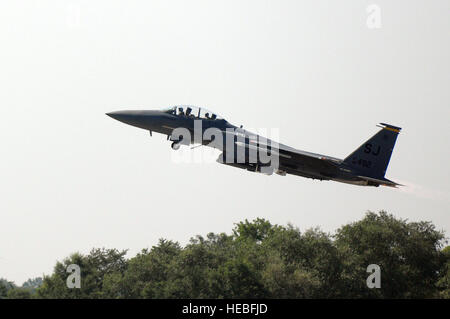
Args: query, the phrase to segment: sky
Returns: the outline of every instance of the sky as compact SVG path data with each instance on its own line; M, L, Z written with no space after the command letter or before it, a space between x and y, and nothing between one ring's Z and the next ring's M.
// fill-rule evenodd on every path
M87 253L94 247L129 249L127 258L156 244L161 237L187 244L192 236L231 231L235 223L260 217L281 225L291 223L302 231L315 226L331 234L342 225L362 219L367 211L385 210L397 217L411 221L430 221L450 237L450 150L450 41L449 0L399 1L196 0L114 1L23 0L0 2L0 276L21 284L29 278L51 274L55 263L75 252ZM385 177L408 186L397 189L365 187L287 176L257 174L213 162L177 163L166 137L123 124L105 116L106 112L128 109L160 109L179 104L192 104L213 110L235 125L279 130L279 142L302 150L344 158L376 132L378 123L383 122L402 127Z

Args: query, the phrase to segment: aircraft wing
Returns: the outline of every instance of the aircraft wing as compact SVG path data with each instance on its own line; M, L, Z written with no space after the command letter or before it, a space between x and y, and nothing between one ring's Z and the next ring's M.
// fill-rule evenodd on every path
M301 167L313 167L317 169L327 170L325 171L334 170L343 160L323 155L308 152L295 149L282 144L272 144L271 151L272 155L279 155L279 162L280 166L285 166L293 169ZM240 142L235 142L238 146L264 152L267 152L268 145L259 143L258 145L254 144L247 144Z

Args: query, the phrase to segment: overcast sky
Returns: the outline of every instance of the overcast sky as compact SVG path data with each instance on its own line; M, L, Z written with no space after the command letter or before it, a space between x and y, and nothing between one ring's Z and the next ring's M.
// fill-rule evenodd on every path
M397 217L414 221L428 220L450 235L450 128L450 4L449 0L415 1L266 1L220 1L216 0L164 1L23 1L0 2L0 195L0 275L19 284L29 278L51 273L56 262L77 251L87 253L94 247L129 249L128 258L164 237L186 244L191 236L213 232L230 232L235 222L262 217L279 224L291 223L303 230L317 226L330 233L342 225L363 218L366 211L386 210ZM234 124L250 128L278 129L280 142L299 149L344 158L377 131L376 123L383 122L402 127L386 177L409 186L400 189L361 187L333 182L321 182L294 176L265 176L214 163L176 164L166 137L155 133L152 139L146 131L120 123L106 116L105 112L127 109L158 109L178 104L192 104L212 109ZM375 27L366 10L374 2L380 10L381 24Z

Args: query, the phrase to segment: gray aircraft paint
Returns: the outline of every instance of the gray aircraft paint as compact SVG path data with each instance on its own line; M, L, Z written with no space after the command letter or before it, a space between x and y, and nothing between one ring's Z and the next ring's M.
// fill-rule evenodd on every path
M363 186L389 186L394 187L401 185L384 178L396 140L401 128L388 124L380 123L381 129L373 136L347 157L343 160L324 155L301 151L239 128L224 119L218 117L213 113L200 117L201 109L193 106L176 106L165 110L135 110L111 112L106 114L121 122L147 130L167 135L172 142L172 149L178 149L180 145L188 145L192 143L197 143L216 148L222 151L217 161L223 164L270 175L274 172L282 176L289 174L320 180L329 180ZM211 135L218 136L220 131L222 140L211 140Z

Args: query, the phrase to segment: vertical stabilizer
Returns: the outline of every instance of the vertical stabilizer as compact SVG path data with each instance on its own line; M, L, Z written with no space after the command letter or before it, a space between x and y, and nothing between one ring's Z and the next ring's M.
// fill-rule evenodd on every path
M385 175L397 137L402 128L383 123L380 123L381 130L363 144L346 158L345 158L344 163L354 171L358 172L361 175L378 179L383 179Z

